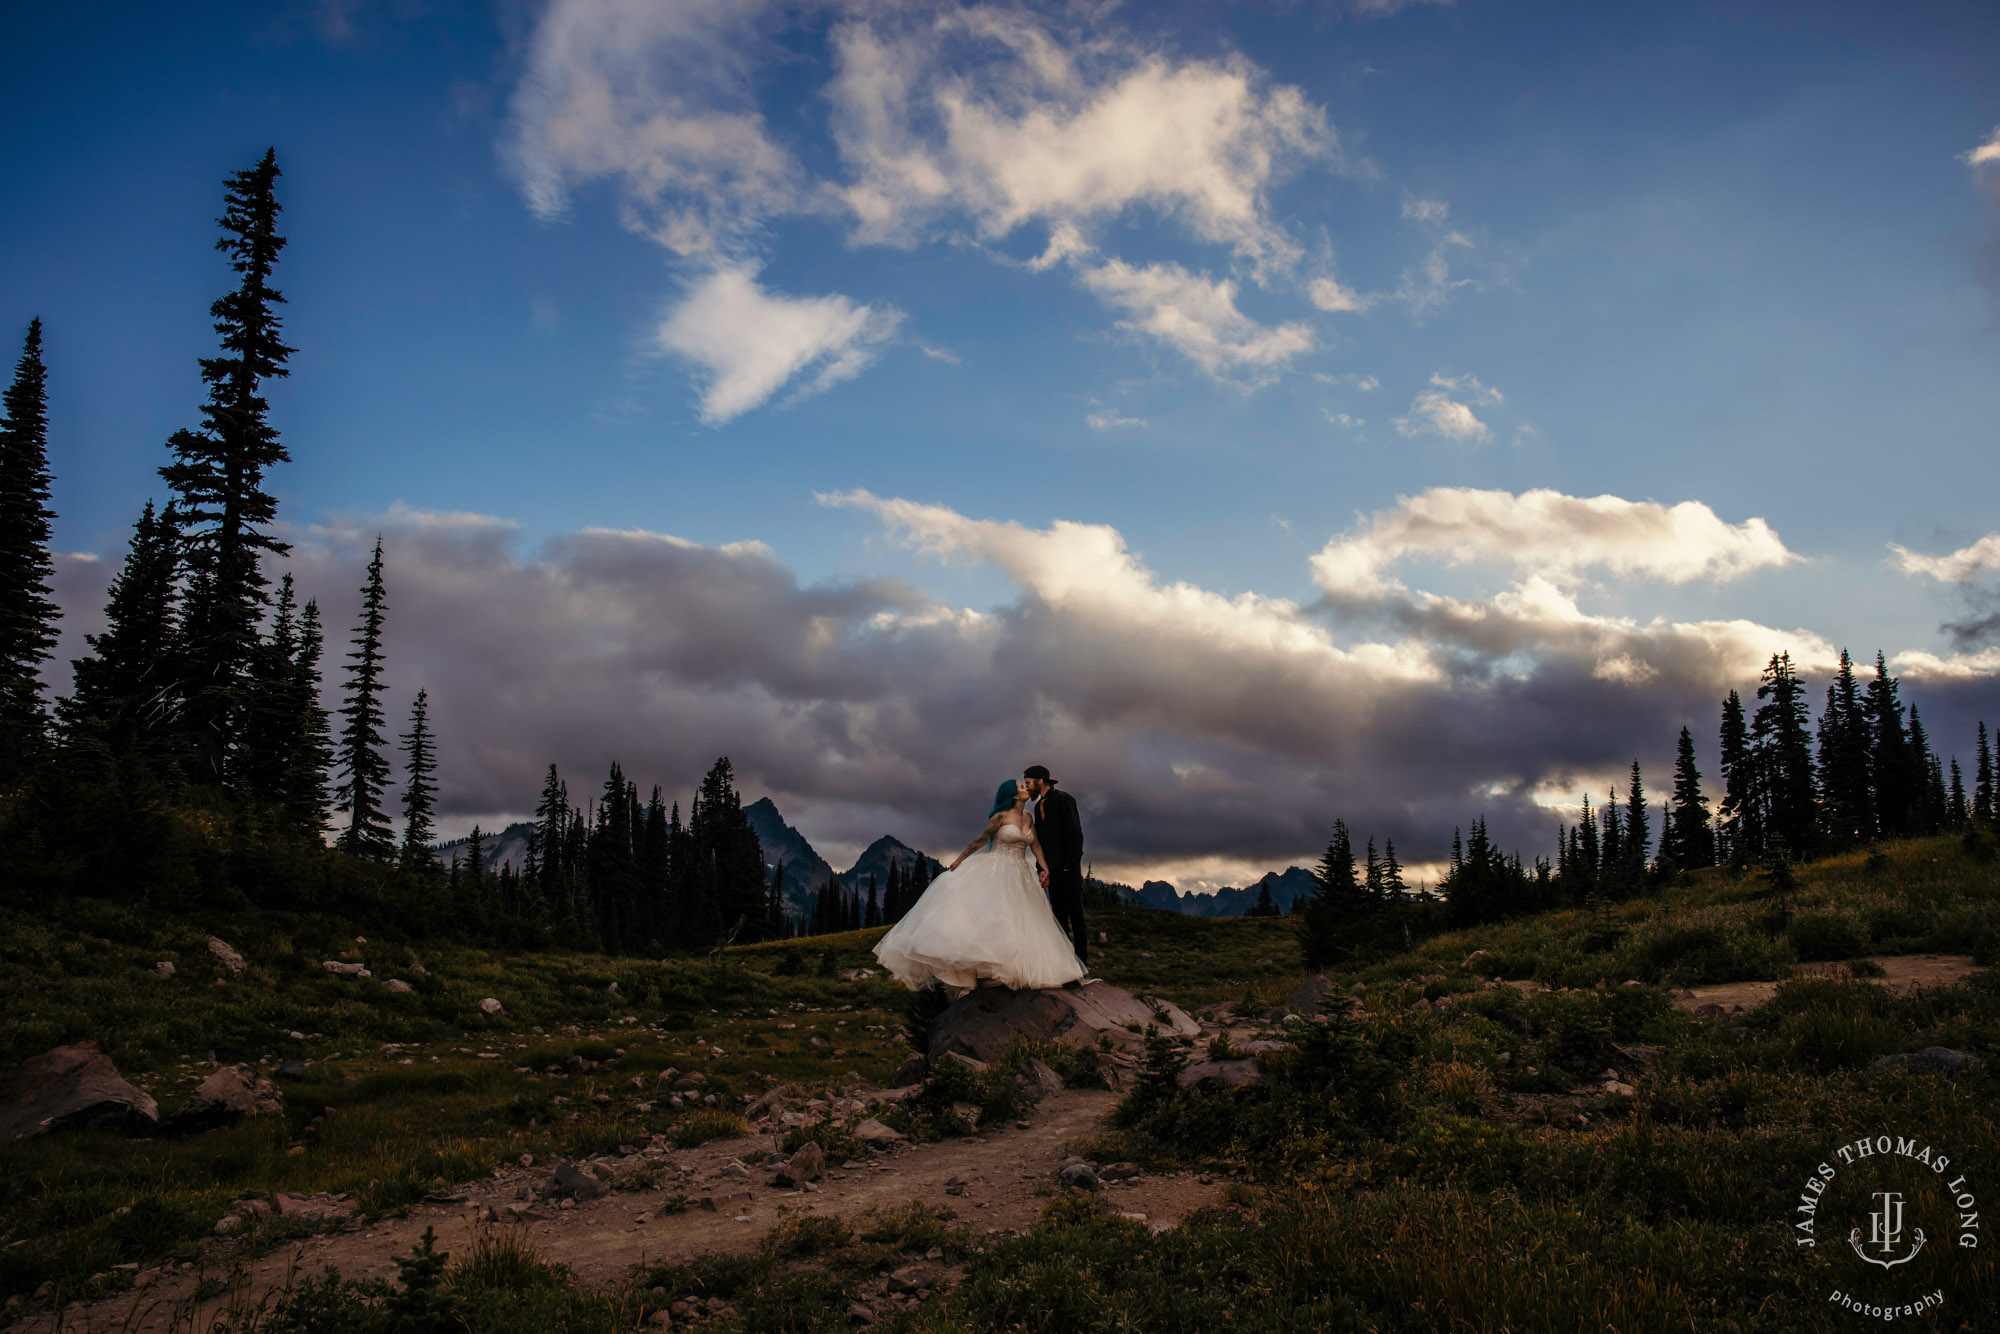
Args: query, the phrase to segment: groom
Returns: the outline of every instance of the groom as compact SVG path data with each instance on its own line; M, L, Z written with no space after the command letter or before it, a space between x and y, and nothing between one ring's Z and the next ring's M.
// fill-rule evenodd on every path
M1042 885L1049 893L1054 916L1071 939L1077 959L1087 965L1088 937L1082 910L1082 863L1083 837L1075 799L1058 789L1046 766L1032 765L1022 774L1033 804L1033 818L1047 866L1041 877Z

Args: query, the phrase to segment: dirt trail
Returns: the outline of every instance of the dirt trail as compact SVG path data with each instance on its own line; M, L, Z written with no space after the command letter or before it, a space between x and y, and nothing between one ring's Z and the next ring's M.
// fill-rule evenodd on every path
M1069 1148L1100 1133L1119 1095L1104 1091L1070 1089L1041 1101L1024 1130L1013 1123L984 1134L872 1155L851 1170L833 1166L815 1191L798 1192L765 1186L768 1174L753 1167L747 1181L724 1170L735 1156L770 1146L768 1137L715 1142L669 1155L671 1179L659 1189L620 1191L566 1210L538 1204L545 1219L518 1224L527 1242L545 1258L569 1265L583 1280L605 1289L620 1285L639 1264L752 1250L786 1209L858 1221L871 1208L922 1202L949 1207L979 1236L1025 1231L1037 1220ZM479 1209L517 1203L536 1173L513 1166L492 1178L462 1187L454 1203L419 1205L407 1217L293 1243L243 1264L250 1306L283 1287L289 1273L309 1277L331 1264L347 1279L394 1278L393 1255L408 1253L428 1225L437 1228L440 1249L459 1250L474 1233ZM192 1273L164 1273L148 1290L65 1311L59 1325L48 1315L19 1325L22 1330L97 1334L110 1331L166 1331L207 1329L230 1299L213 1298L188 1313L196 1284ZM1149 1176L1103 1185L1113 1207L1164 1229L1220 1197L1222 1186L1191 1175ZM682 1214L656 1213L676 1193L690 1199L748 1192L748 1208L713 1213L695 1205ZM226 1272L235 1257L219 1247L208 1272Z
M1962 984L1979 970L1969 955L1922 954L1901 956L1875 956L1870 960L1884 969L1884 976L1863 979L1901 996L1917 991ZM1690 1012L1712 1003L1728 1014L1753 1010L1774 998L1779 982L1751 981L1676 990L1671 994L1675 1004ZM1850 972L1844 963L1800 964L1794 971L1794 977L1847 978Z

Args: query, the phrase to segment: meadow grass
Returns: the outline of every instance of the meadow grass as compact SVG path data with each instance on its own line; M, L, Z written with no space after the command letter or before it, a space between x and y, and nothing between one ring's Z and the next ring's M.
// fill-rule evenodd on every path
M1160 1041L1096 1155L1238 1176L1226 1203L1159 1235L1091 1199L1059 1197L1028 1236L995 1243L922 1206L857 1227L788 1216L755 1253L651 1270L626 1291L598 1295L504 1239L479 1242L442 1279L469 1330L626 1330L678 1299L727 1300L713 1328L847 1330L849 1301L871 1277L934 1248L963 1269L963 1282L914 1308L881 1311L882 1329L1782 1330L1845 1327L1854 1317L1826 1308L1838 1253L1794 1247L1788 1228L1800 1181L1841 1142L1878 1128L1949 1144L1979 1190L1992 1189L2000 1131L2000 981L1987 972L1968 985L1900 997L1856 981L1791 976L1795 963L1869 952L1955 951L1994 961L2000 873L1950 840L1927 840L1805 867L1785 921L1755 876L1706 871L1612 908L1618 939L1596 950L1585 913L1573 909L1448 934L1332 972L1337 991L1360 988L1365 1018L1266 1026L1294 1043L1251 1088L1181 1090L1172 1073L1195 1053ZM0 1293L109 1291L111 1264L202 1258L207 1231L232 1197L275 1190L350 1190L368 1211L392 1210L519 1153L576 1154L654 1132L691 1142L731 1128L741 1097L780 1081L830 1088L852 1070L879 1081L905 1057L906 992L882 978L851 980L880 930L731 949L718 963L491 952L402 940L357 945L328 920L242 916L220 931L250 959L250 971L217 987L202 924L100 904L0 915L0 980L12 998L0 1037L15 1060L61 1041L95 1038L166 1104L217 1060L310 1059L287 1116L177 1141L78 1131L0 1147L0 1176L11 1180L0 1241ZM1303 976L1289 919L1197 919L1130 908L1092 915L1094 973L1194 1009L1219 1000L1275 1007ZM1897 1276L1947 1293L1937 1326L1975 1330L2000 1301L1991 1252L1938 1245ZM282 1327L300 1334L381 1326L393 1289L323 1278L294 1288ZM1699 1018L1669 1004L1665 986L1782 978L1775 1001L1741 1017ZM945 1133L954 1102L1004 1101L1005 1089L953 1075L907 1112L913 1131ZM1931 1045L1972 1052L1988 1064L1945 1076L1875 1068L1876 1056ZM669 1109L657 1073L703 1070L718 1104ZM378 979L408 975L412 951L425 970L413 996L389 997ZM366 961L376 982L335 979L319 958ZM1596 1088L1607 1066L1638 1088L1632 1099ZM485 994L507 1006L492 1026L474 1020ZM1552 989L1527 995L1492 979L1536 979ZM180 966L167 983L145 971L160 957ZM1076 1063L1088 1054L1050 1047L1043 1059Z

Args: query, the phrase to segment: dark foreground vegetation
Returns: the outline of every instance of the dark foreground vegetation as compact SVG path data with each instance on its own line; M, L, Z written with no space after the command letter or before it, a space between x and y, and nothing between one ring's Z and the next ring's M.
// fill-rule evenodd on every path
M1294 918L1200 920L1132 908L1103 913L1105 977L1197 1008L1228 1004L1251 1019L1231 1031L1289 1040L1257 1085L1180 1087L1175 1072L1209 1053L1161 1042L1091 1158L1235 1173L1228 1201L1159 1236L1091 1196L1053 1196L1040 1226L1018 1239L977 1237L945 1209L925 1207L860 1225L789 1215L755 1253L652 1269L618 1292L593 1292L501 1230L445 1259L413 1257L400 1285L302 1275L287 1296L225 1316L225 1328L281 1330L632 1330L675 1301L720 1299L725 1313L676 1318L711 1329L844 1330L854 1289L915 1251L941 1250L965 1276L912 1311L882 1311L883 1329L1660 1330L1843 1328L1857 1317L1826 1302L1855 1267L1842 1244L1800 1249L1791 1230L1801 1182L1840 1145L1876 1131L1920 1138L1952 1156L1975 1194L1990 1190L2000 1136L2000 985L1988 970L1964 985L1897 996L1867 983L1866 955L1967 952L1991 965L2000 928L2000 868L1944 837L1805 866L1781 920L1766 880L1712 869L1616 906L1616 941L1598 938L1591 910L1567 909L1451 933L1329 975L1362 1009L1331 1006L1324 1022L1266 1018L1298 982ZM578 1154L653 1133L684 1143L742 1132L727 1106L641 1107L629 1077L699 1063L724 1101L783 1080L830 1088L851 1069L879 1082L907 1055L908 994L881 979L840 976L866 962L873 931L733 949L711 964L492 951L392 935L358 945L337 918L267 912L204 917L81 902L57 918L14 911L0 926L0 982L11 999L0 1035L9 1059L89 1036L169 1103L207 1061L312 1059L287 1116L187 1139L132 1143L107 1132L73 1132L1 1147L0 1293L24 1298L11 1317L130 1285L117 1263L211 1262L209 1231L229 1200L248 1191L354 1190L364 1214L390 1213L520 1153ZM1980 1329L2000 1298L1991 1250L1963 1248L1944 1236L1877 1288L1944 1293L1931 1328ZM1699 1017L1672 1003L1671 986L1782 978L1773 1002L1740 1014ZM1875 1067L1876 1057L1937 1045L1987 1061L1945 1074ZM220 986L202 961L208 931L229 932L252 966ZM323 971L321 956L366 962L381 978L425 967L411 995ZM558 1085L538 1073L575 1055L602 1068ZM270 1219L252 1249L295 1236ZM506 1003L490 1023L473 1017L488 994ZM162 957L183 962L172 980L147 971ZM1815 957L1824 976L1792 975ZM1601 1087L1609 1068L1630 1093Z

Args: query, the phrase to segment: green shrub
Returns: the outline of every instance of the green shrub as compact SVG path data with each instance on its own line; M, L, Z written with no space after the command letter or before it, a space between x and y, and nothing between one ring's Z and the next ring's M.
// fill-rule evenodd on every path
M1791 922L1787 934L1799 960L1808 962L1850 959L1864 953L1868 944L1868 933L1852 918L1843 915L1824 913L1800 914Z
M679 1148L689 1149L714 1140L746 1137L749 1133L747 1125L741 1116L713 1109L696 1112L681 1119L670 1132L673 1143Z
M1420 1122L1393 1155L1399 1173L1430 1183L1452 1182L1474 1189L1494 1188L1517 1178L1523 1159L1521 1142L1513 1129L1471 1116L1438 1113Z

